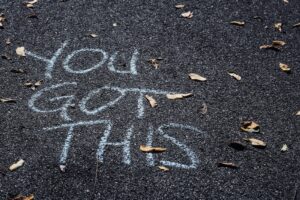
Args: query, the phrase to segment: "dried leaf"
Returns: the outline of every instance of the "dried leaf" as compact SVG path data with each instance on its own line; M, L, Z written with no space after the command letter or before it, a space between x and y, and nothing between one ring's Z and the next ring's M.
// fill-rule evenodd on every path
M235 164L231 162L219 162L218 165L218 167L223 167L234 168L235 169L239 167Z
M254 133L252 132L258 133L260 130L260 126L256 123L252 121L244 121L246 122L242 122L241 126L241 130L247 132Z
M89 35L93 38L95 38L99 36L97 34L93 34L93 33Z
M31 0L33 1L28 1L23 3L25 4L27 8L31 8L35 6L33 4L37 3L39 1L37 0Z
M187 97L189 97L193 95L192 93L179 93L177 94L168 94L166 95L168 99L174 100L177 99L181 99Z
M228 74L234 78L239 81L241 80L241 76L237 75L239 74L228 72Z
M284 3L289 3L289 1L287 0L283 0Z
M282 24L280 21L279 23L275 23L274 25L275 29L276 29L280 32L282 32Z
M282 148L281 149L282 152L285 152L289 149L288 148L287 144L283 144Z
M33 90L35 90L38 86L42 85L43 81L44 80L40 80L36 82L30 82L28 81L23 84L28 87L29 87Z
M4 13L0 13L0 28L3 28L3 22L7 21L6 20L5 15L4 17Z
M27 73L22 69L12 69L11 72L14 73Z
M286 43L286 42L279 40L274 40L272 43L273 46L277 46L281 47L285 45Z
M34 200L34 195L32 194L28 196L19 195L13 198L12 200Z
M280 50L278 47L279 46L267 45L263 45L258 48L263 49L267 49Z
M261 140L260 140L253 138L244 138L244 140L248 142L253 146L259 148L265 148L266 147L266 143Z
M156 147L150 146L140 145L140 150L145 153L161 153L166 151L168 149L160 147Z
M189 19L193 17L193 13L190 11L186 12L185 12L181 14L182 17L187 18Z
M295 24L294 23L293 27L300 27L300 22Z
M11 171L13 171L21 167L21 165L22 167L25 162L23 159L20 159L20 160L10 166L9 169Z
M16 100L15 99L7 98L0 98L0 102L3 103L16 103Z
M295 114L298 116L300 116L300 111L299 111Z
M185 4L177 4L174 6L178 9L184 8L185 6Z
M287 64L279 63L279 66L282 71L286 72L290 72L291 70Z
M195 73L190 73L189 76L191 80L204 81L208 80L206 78L199 75Z
M156 69L158 69L160 65L159 64L159 60L154 58L150 59L147 61Z
M240 142L236 141L232 142L231 142L228 146L235 149L235 150L242 151L246 149L246 146Z
M149 103L151 106L153 108L157 106L157 102L156 101L152 96L146 95L145 94L145 98L149 101Z
M205 103L202 104L201 112L202 114L206 114L208 110L207 104Z
M66 166L64 165L59 165L60 170L61 172L65 172L65 170Z
M164 166L158 166L158 167L160 170L165 172L170 170L170 169Z
M240 26L244 26L245 24L245 22L243 21L231 21L230 24Z
M8 37L5 41L6 45L10 45L11 43L11 39L9 38Z
M16 50L17 55L22 56L24 57L25 55L25 48L23 47L18 47Z

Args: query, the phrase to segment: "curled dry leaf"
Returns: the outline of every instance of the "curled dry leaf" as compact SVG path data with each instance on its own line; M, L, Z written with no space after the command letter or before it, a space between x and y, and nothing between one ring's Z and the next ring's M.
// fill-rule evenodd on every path
M239 167L235 164L231 162L219 162L218 165L218 167L226 167L235 169Z
M189 76L191 80L202 81L206 81L207 79L206 78L201 76L198 74L194 73L190 73Z
M176 99L180 99L192 96L194 94L190 93L180 93L176 94L168 94L166 95L168 99L175 100Z
M263 49L267 49L280 50L277 46L269 45L262 45L258 48Z
M259 148L265 148L266 147L266 143L261 140L260 140L253 138L244 138L244 140L248 142L253 146Z
M247 132L254 133L252 132L258 133L260 130L260 126L256 123L252 121L244 121L246 122L242 122L241 125L241 130Z
M32 194L28 196L19 195L13 198L12 200L34 200L34 195Z
M287 64L279 63L279 66L282 71L286 72L290 72L291 70Z
M140 145L140 150L145 153L161 153L166 151L168 149L161 147L156 147L150 146Z
M16 48L16 51L17 55L25 57L23 56L26 56L25 53L25 47L20 47Z
M241 76L238 75L238 74L230 72L228 72L229 75L239 81L241 80Z
M279 31L280 32L282 32L282 23L280 22L274 24L275 29Z
M25 4L27 8L31 8L35 6L33 5L39 1L37 0L31 0L33 1L28 1L23 3Z
M181 14L182 17L187 18L189 19L193 17L193 13L190 11L186 12L185 12Z
M300 22L295 24L294 23L293 27L300 27Z
M285 152L289 149L288 148L287 144L283 144L282 148L281 149L282 152Z
M185 6L185 4L177 4L174 6L178 9L184 8Z
M157 102L156 101L152 96L146 95L145 96L145 97L148 101L151 107L153 108L157 106Z
M20 160L10 166L9 169L11 171L13 171L21 167L21 165L22 167L25 162L23 159L20 159Z
M274 40L272 43L273 46L276 46L281 47L287 44L286 43L286 42L279 40Z
M235 150L242 151L246 149L246 146L240 142L236 141L232 142L231 142L228 146L235 149Z
M170 169L164 166L158 166L158 167L160 170L165 172L170 170Z
M3 22L7 21L6 20L5 15L4 17L4 13L0 13L0 28L3 28Z
M240 26L244 26L245 24L245 22L243 21L231 21L230 24Z
M16 100L15 99L7 98L0 98L0 102L3 103L16 103Z

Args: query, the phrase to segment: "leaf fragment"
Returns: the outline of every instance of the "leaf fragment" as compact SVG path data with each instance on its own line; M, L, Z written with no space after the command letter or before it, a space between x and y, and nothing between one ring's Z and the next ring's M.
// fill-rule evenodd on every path
M145 97L148 101L151 107L153 108L157 106L157 102L156 101L152 96L146 95L145 96Z
M20 160L10 166L9 169L11 171L13 171L19 168L24 165L25 161L22 159L20 159Z
M66 165L59 165L60 170L61 172L65 172Z
M25 57L23 56L26 56L25 53L25 47L20 47L16 48L16 51L17 55Z
M280 22L274 24L275 29L279 31L280 32L282 32L282 23Z
M16 100L11 98L0 98L0 102L3 103L16 103Z
M152 58L147 61L156 69L158 69L160 65L159 62L160 59Z
M267 49L280 50L277 46L269 45L262 45L258 48L263 49Z
M28 196L18 195L11 200L34 200L34 195L32 194Z
M293 28L298 27L300 27L300 22L295 24L294 23Z
M194 94L190 93L180 93L176 94L168 94L166 95L168 99L174 100L177 99L181 99L192 96Z
M39 2L37 1L39 0L34 0L25 2L24 3L27 8L33 8L35 3Z
M16 73L27 73L22 69L13 69L9 72Z
M232 142L228 145L228 146L236 150L241 151L245 150L246 148L246 146L240 142L236 141Z
M266 147L266 143L261 140L253 138L244 138L244 140L248 142L253 146L259 148L265 148Z
M24 83L24 85L32 89L33 90L35 90L38 86L42 85L43 81L44 80L38 80L40 81L32 82L28 81Z
M281 47L287 44L286 43L286 42L279 40L274 40L272 43L273 46L276 46Z
M300 112L299 110L296 114L296 116L300 116Z
M241 130L247 132L252 133L256 133L260 132L260 126L256 123L253 121L245 121L241 123Z
M232 162L219 162L218 165L218 167L226 167L236 169L238 168L238 166Z
M243 21L231 21L230 24L238 26L244 26L245 24L245 22Z
M287 0L283 0L284 3L289 3L289 1Z
M10 45L11 43L11 39L9 38L8 37L5 41L6 45Z
M158 166L158 167L160 170L165 172L170 170L170 169L164 166Z
M185 12L181 14L182 17L190 19L193 17L193 13L190 11L186 12Z
M93 33L89 35L93 38L99 37L98 36L98 35Z
M288 147L287 144L283 144L282 148L281 146L281 151L284 152L288 151Z
M282 71L285 72L289 73L291 71L290 67L286 64L282 63L279 63L279 66Z
M6 20L4 13L0 13L0 28L3 28L3 24Z
M145 153L161 153L166 151L168 149L161 147L157 147L142 145L140 145L140 150Z
M185 7L185 4L183 4L179 3L181 4L177 4L174 6L178 9L181 9Z
M237 74L232 72L228 72L229 75L239 81L241 80L241 76L240 76Z
M190 73L189 76L189 77L191 80L202 81L206 81L207 79L206 78L201 76L198 74L194 73Z

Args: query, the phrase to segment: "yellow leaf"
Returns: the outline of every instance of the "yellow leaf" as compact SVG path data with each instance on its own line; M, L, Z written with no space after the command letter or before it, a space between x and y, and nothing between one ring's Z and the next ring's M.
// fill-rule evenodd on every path
M179 93L177 94L168 94L166 95L168 99L174 100L177 99L181 99L187 97L189 97L193 95L192 93Z
M199 75L195 73L190 73L189 76L191 80L204 81L208 80L206 78Z
M11 171L13 171L19 168L19 167L24 166L22 165L26 162L22 159L20 159L20 160L10 166L9 169Z
M191 11L185 12L180 15L185 18L189 18L189 19L193 17L193 13Z
M186 6L183 4L177 4L174 6L178 9L184 8Z
M168 168L164 166L158 166L158 167L160 170L166 172L164 171L169 171L169 168Z
M260 126L256 123L252 121L244 121L246 122L242 122L241 130L243 131L253 133L251 132L256 132L256 133L260 131Z
M286 72L290 72L291 70L287 64L279 63L279 66L282 71Z
M166 150L166 148L159 147L155 147L151 146L140 145L140 150L145 153L158 153L165 152Z
M151 107L153 108L157 106L157 102L156 101L152 96L146 95L145 96L145 97L148 101Z
M238 75L234 73L228 72L228 74L237 80L241 80L241 76Z
M17 55L22 56L24 57L25 55L25 48L23 47L18 47L16 50Z
M245 141L249 142L252 146L260 148L265 148L266 147L266 143L261 140L260 140L253 138L244 138Z
M245 24L245 22L243 21L231 21L230 24L240 26L244 26Z
M275 29L276 29L280 32L282 32L282 23L278 22L280 23L275 23L274 25Z

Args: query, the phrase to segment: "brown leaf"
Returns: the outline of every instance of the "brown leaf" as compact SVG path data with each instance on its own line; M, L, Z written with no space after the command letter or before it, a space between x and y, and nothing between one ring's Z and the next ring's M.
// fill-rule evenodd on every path
M0 13L0 28L3 28L3 22L7 21L6 20L4 13Z
M282 152L284 152L288 151L288 147L287 144L283 144L283 145L281 149Z
M282 71L286 72L290 72L291 70L287 64L279 63L279 66Z
M158 167L160 170L165 172L170 170L170 169L164 166L158 166Z
M300 22L295 24L294 23L293 27L300 27Z
M241 80L241 76L238 75L238 74L230 72L228 72L229 75L239 81Z
M252 121L244 121L246 122L242 122L241 126L241 130L247 132L254 133L252 132L258 133L260 130L260 126L256 123Z
M157 106L157 102L156 101L152 96L146 95L145 96L145 97L148 101L151 107L153 108Z
M232 142L231 142L228 146L235 149L235 150L242 151L246 149L246 146L240 142L236 141Z
M235 169L239 167L235 164L231 162L219 162L218 165L218 167L223 167L234 168Z
M185 4L177 4L174 6L178 9L184 8L185 6Z
M181 14L182 17L187 18L189 19L193 17L193 13L190 11L186 12L185 12Z
M9 169L11 171L13 171L21 167L21 165L22 167L25 162L23 159L20 159L20 160L10 166Z
M276 46L281 47L285 45L286 43L286 42L279 40L274 40L272 43L273 46Z
M202 114L206 114L208 110L207 104L205 103L202 104L201 112Z
M32 194L28 196L19 195L13 198L12 200L34 200L34 195Z
M253 138L244 138L244 140L248 142L253 146L259 148L265 148L266 147L266 143L261 140L260 140Z
M25 53L25 48L23 47L19 47L15 49L17 50L16 51L17 55L25 57L23 56L26 56Z
M190 93L180 93L176 94L168 94L166 95L168 99L175 100L176 99L180 99L192 96L194 94Z
M204 81L208 80L206 78L201 76L198 74L194 73L190 73L189 76L191 80Z
M280 22L274 24L275 29L279 31L280 32L282 32L282 23Z
M148 62L156 69L158 69L160 65L159 64L159 59L151 58L153 59L149 59Z
M15 99L7 98L0 98L0 102L3 103L16 103L16 100Z
M145 153L161 153L166 151L168 149L160 147L156 147L150 146L140 145L140 150Z
M245 22L243 21L231 21L230 24L240 26L244 26L245 24Z

